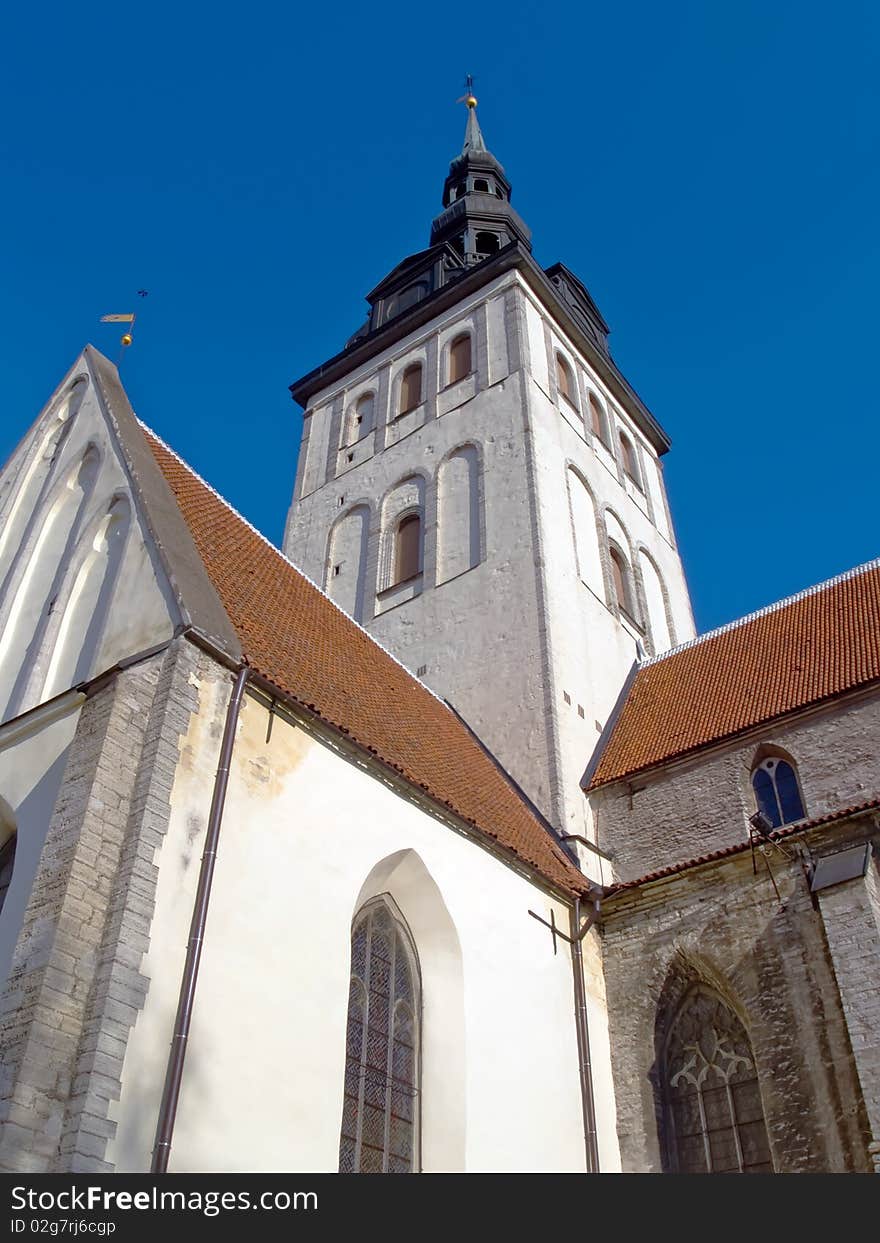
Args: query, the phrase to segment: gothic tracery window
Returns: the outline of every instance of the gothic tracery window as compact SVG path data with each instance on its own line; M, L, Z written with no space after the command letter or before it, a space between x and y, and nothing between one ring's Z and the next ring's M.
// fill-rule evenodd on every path
M663 1094L667 1168L681 1173L773 1173L773 1168L753 1052L743 1024L717 994L700 985L687 994L669 1031L663 1062Z
M797 777L794 766L783 758L772 756L761 761L752 773L752 783L758 809L768 817L774 829L804 819L805 812Z
M408 930L384 898L375 899L362 908L353 925L343 1113L338 1170L344 1173L411 1173L417 1169L418 1103L419 977L417 958Z

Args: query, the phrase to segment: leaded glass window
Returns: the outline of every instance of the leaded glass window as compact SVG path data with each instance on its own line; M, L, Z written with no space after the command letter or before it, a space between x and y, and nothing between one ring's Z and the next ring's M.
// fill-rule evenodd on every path
M408 1173L416 1170L418 1119L418 1052L419 984L417 957L407 930L382 897L369 903L360 911L353 928L343 1115L340 1141L339 1170L344 1173Z
M803 820L805 812L796 773L791 763L775 756L762 761L752 773L752 782L758 808L769 818L773 828Z
M0 846L0 912L2 910L11 881L14 868L17 839L15 832ZM2 829L2 822L0 822L0 829Z
M773 1169L752 1047L742 1023L717 994L701 986L692 990L685 999L671 1027L666 1046L663 1080L668 1166L682 1173L773 1173Z

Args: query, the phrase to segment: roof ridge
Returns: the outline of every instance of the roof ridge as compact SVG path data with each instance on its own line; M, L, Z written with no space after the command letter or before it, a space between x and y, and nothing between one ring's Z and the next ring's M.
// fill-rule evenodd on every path
M177 461L187 470L240 521L270 549L312 587L339 613L402 670L413 681L433 697L448 712L456 716L454 709L429 686L418 678L392 653L386 648L362 625L342 608L307 574L243 515L151 427L134 414L139 426L148 433Z
M643 669L665 660L672 656L788 606L874 569L880 569L880 557L877 557L821 582L772 603L684 642L663 652L647 658L640 663L638 668Z

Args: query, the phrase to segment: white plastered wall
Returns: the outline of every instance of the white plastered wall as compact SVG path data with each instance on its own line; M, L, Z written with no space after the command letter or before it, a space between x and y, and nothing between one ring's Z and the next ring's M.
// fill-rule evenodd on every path
M171 1170L333 1171L337 1168L345 1047L351 920L361 903L378 892L390 892L413 932L421 966L423 998L421 1167L425 1170L578 1171L585 1167L570 959L562 946L554 958L549 932L528 915L529 908L567 927L567 910L533 882L430 815L351 758L277 717L267 743L268 714L257 701L246 699L237 735L189 1049L171 1158ZM200 687L202 707L182 745L168 834L159 856L159 891L145 971L152 983L129 1042L120 1103L114 1109L120 1125L107 1157L123 1172L149 1167L226 695L210 678ZM602 1166L609 1171L619 1166L601 984L592 950L587 974Z
M7 980L16 943L21 927L64 772L68 749L76 731L83 695L74 692L62 697L53 704L30 715L21 722L10 722L0 728L0 798L9 809L17 835L15 861L10 885L0 915L0 991Z
M642 633L614 610L607 550L609 535L620 544L633 571L641 567L640 549L647 549L663 577L678 642L691 637L694 631L688 593L678 552L670 540L664 504L661 522L654 497L641 492L623 472L619 458L619 434L622 429L636 447L642 479L658 482L656 453L585 358L561 332L523 284L520 291L529 347L527 396L530 428L534 439L534 478L541 533L549 658L547 675L552 691L558 738L563 810L568 831L594 837L589 808L580 790L580 779L635 660L639 657L638 641L647 646L650 625ZM572 523L590 516L589 504L569 502L571 487L579 480L593 500L605 581L578 572L577 541L592 544ZM577 411L556 392L554 355L559 351L576 373ZM587 403L590 391L598 394L607 414L613 455L593 436ZM602 880L597 861L586 852L581 858L590 875ZM643 622L648 609L639 578L635 579ZM656 627L661 645L668 646L668 628ZM656 590L652 582L651 599L656 603Z
M137 653L169 639L173 632L174 606L132 495L131 483L84 359L71 370L0 477L0 528L8 522L15 536L4 541L0 556L0 715L12 718L68 688L70 681L80 682ZM84 589L91 606L81 608ZM85 573L90 567L95 570L87 582Z

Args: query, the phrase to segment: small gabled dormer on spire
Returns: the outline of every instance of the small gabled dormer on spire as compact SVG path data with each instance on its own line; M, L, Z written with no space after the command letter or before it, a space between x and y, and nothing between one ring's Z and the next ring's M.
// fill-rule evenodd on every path
M466 104L468 115L464 143L461 153L452 162L444 184L443 197L444 210L432 223L430 245L448 242L468 267L496 253L515 239L530 249L530 231L510 205L511 187L502 166L486 147L477 116L477 100L473 92L472 77L468 75L465 94L460 101Z

